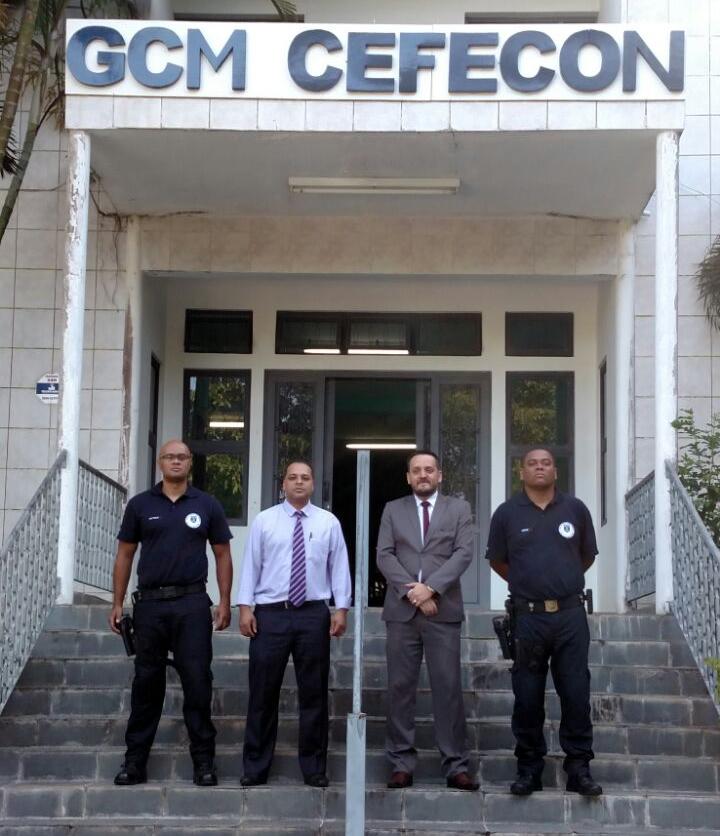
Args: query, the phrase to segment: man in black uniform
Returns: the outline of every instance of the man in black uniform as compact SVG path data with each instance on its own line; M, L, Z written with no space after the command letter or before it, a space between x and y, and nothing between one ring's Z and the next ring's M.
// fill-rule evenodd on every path
M230 594L232 582L232 566L229 542L232 536L219 502L211 496L191 486L188 481L193 456L182 441L172 440L162 446L158 460L163 481L128 501L118 538L118 548L113 573L113 605L109 618L110 628L118 634L125 596L138 543L142 544L138 570L138 591L133 595L136 654L130 718L126 729L126 758L114 781L118 785L133 785L146 782L146 764L162 712L165 694L167 654L173 652L173 664L181 680L184 697L183 713L190 740L190 752L194 766L194 783L204 787L218 784L214 762L216 732L211 719L212 677L212 629L223 630L230 624ZM205 587L208 570L206 543L210 542L215 558L220 601L213 620Z
M565 753L564 768L567 774L567 790L590 796L600 795L603 788L590 777L589 762L593 758L590 707L590 675L588 667L589 630L583 602L584 574L594 561L597 550L594 528L589 511L580 500L556 490L557 473L553 454L547 448L528 450L522 460L520 474L524 489L498 507L491 520L486 556L493 570L508 582L515 620L515 660L512 670L512 681L515 700L512 719L519 773L509 789L516 795L527 795L542 788L541 778L547 747L543 731L545 687L549 659L555 687L561 702L560 744Z

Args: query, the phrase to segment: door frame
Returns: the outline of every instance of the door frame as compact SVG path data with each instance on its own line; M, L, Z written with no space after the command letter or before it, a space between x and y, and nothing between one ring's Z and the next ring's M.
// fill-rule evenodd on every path
M481 546L487 538L491 513L491 371L472 372L407 370L393 371L326 369L322 370L274 369L265 371L264 404L264 428L262 449L263 471L261 495L263 509L278 502L274 495L276 466L275 455L276 412L277 408L276 388L279 383L290 380L314 384L316 388L312 446L316 488L312 499L313 503L329 510L331 493L329 481L325 474L327 445L330 440L326 438L328 381L332 379L383 378L423 379L430 381L430 428L418 428L417 437L427 432L431 449L438 450L440 438L440 385L471 384L478 387L480 395L480 434L478 442L478 482L475 519L476 533L477 589L473 590L479 607L490 608L490 569L481 552Z

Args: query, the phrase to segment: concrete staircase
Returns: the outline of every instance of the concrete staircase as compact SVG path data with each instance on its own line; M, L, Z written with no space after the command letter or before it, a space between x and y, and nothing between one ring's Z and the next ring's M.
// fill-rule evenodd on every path
M720 723L674 619L642 614L593 616L591 653L596 760L592 769L606 791L598 800L565 793L557 735L559 708L550 685L547 703L551 755L544 777L545 791L521 800L508 795L507 786L515 771L509 718L512 702L508 665L499 658L489 613L469 612L463 642L465 700L471 740L482 785L479 794L466 794L446 789L440 778L426 678L418 699L420 763L414 788L403 792L384 789L387 771L383 755L385 682L384 631L377 611L370 611L367 624L364 710L368 713L368 757L367 832L374 834L485 834L720 833ZM288 670L274 773L267 788L239 789L247 675L247 643L235 628L215 636L215 718L218 729L219 788L201 789L193 786L176 676L170 671L166 709L149 765L149 784L135 788L115 788L111 781L122 759L132 666L119 641L106 627L107 606L78 605L57 608L0 720L0 834L32 836L142 834L227 836L234 834L340 834L344 828L344 742L346 715L351 703L351 636L334 643L331 683L331 788L323 791L302 786L296 759L296 694L292 670Z

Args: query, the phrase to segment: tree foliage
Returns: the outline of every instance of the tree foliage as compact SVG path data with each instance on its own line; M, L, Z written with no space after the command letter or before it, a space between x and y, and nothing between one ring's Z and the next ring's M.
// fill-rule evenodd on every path
M699 298L703 305L707 318L714 327L720 330L720 235L714 242L699 265L696 275Z
M720 413L714 413L706 427L698 427L695 422L693 409L683 410L680 416L671 425L686 437L678 463L678 476L690 495L701 518L716 544L720 544L720 481L718 477L720 462Z

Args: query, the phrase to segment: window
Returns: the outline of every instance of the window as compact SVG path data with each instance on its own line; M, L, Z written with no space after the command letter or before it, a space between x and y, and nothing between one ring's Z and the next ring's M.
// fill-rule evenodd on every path
M185 326L185 353L222 353L245 354L252 353L252 312L231 310L195 310L187 309L186 313Z
M573 338L573 313L512 313L508 312L505 316L505 351L507 356L573 356L574 351Z
M193 454L192 482L197 487L215 496L223 507L230 523L244 525L247 520L247 480L250 371L224 371L186 370L184 382L184 414L183 437Z
M574 376L572 372L544 373L511 372L507 374L507 410L506 414L507 432L506 454L507 458L506 480L508 495L517 491L521 488L518 471L523 453L531 446L547 446L555 455L558 474L558 487L563 491L572 491L574 483Z
M555 24L564 23L568 24L597 23L598 19L598 13L577 11L526 12L518 11L503 12L465 13L465 24L525 24L529 23L546 24Z
M600 367L600 373L599 377L600 385L600 494L601 516L601 525L607 524L607 451L608 447L607 432L607 361L605 358Z
M218 13L201 13L179 12L173 15L175 20L193 22L231 22L235 23L276 22L304 22L305 18L304 14L290 15L282 18L277 14L238 14L228 13L224 14Z
M434 356L479 356L482 352L482 316L478 313L409 314L292 312L278 311L277 316L276 339L276 354L400 354Z

